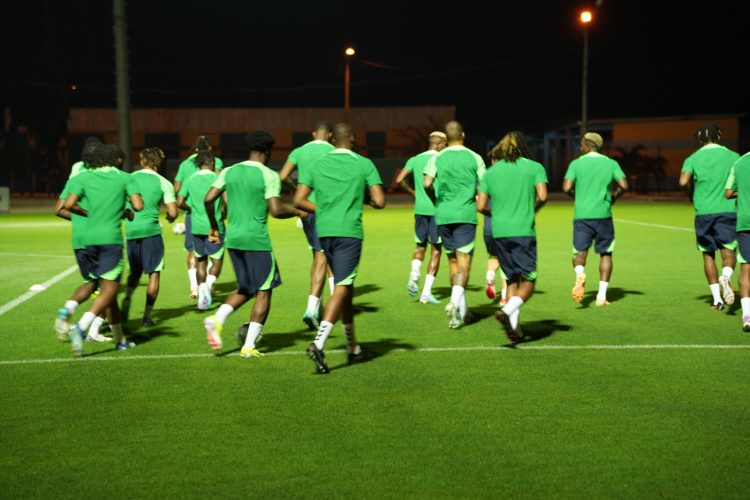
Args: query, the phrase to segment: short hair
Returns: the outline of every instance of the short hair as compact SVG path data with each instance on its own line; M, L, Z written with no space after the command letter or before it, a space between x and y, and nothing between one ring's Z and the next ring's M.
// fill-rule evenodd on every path
M82 152L81 157L85 167L88 168L95 168L104 165L103 155L105 147L101 141L90 141L85 143Z
M84 145L86 145L92 143L97 143L101 144L102 143L100 138L95 136L88 136L84 141Z
M270 132L260 130L258 131L249 132L245 137L245 142L247 147L250 152L254 151L269 154L275 144L275 140Z
M450 142L458 141L463 139L464 131L462 125L457 121L454 120L447 123L445 127L447 140Z
M203 150L208 150L212 148L211 142L207 136L203 135L199 135L191 147L191 151L195 152Z
M524 134L518 131L511 131L504 136L492 149L489 154L490 158L496 160L504 160L514 164L521 157L529 159L533 159L530 146Z
M103 165L110 166L114 166L118 164L118 160L125 160L125 154L123 150L118 146L113 144L106 144L103 148Z
M603 139L600 134L593 132L588 132L584 134L582 139L590 149L597 151L603 146Z
M442 132L438 131L435 131L429 134L429 143L433 145L438 144L444 142L446 142L447 138L446 134Z
M714 124L705 124L707 125L702 125L696 130L695 135L696 140L701 144L705 144L709 142L716 143L719 141L722 131L718 125Z
M141 163L148 167L156 169L160 166L165 158L165 154L160 148L156 147L147 147L142 150L139 154L141 161Z
M332 133L333 129L333 128L330 122L326 121L319 121L314 124L314 129L312 130L316 131L323 130L328 133Z
M214 155L210 151L206 150L200 150L196 155L193 161L195 165L199 168L210 163L210 162L214 160Z
M346 141L351 140L353 134L353 130L350 124L344 123L339 123L334 126L333 132L333 138L334 142L339 143Z

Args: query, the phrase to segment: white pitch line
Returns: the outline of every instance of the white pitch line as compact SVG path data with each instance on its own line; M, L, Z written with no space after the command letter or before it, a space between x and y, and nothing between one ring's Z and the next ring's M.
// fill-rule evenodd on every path
M695 229L682 227L666 225L646 223L642 222L626 220L622 219L612 219L616 222L621 223L625 223L643 226L681 231L691 232Z
M73 257L71 255L51 254L36 253L4 252L0 252L0 257L29 257L52 258L67 258L69 259Z
M389 352L423 352L430 353L453 352L488 351L510 352L554 350L596 350L600 351L639 350L750 350L750 345L706 344L664 344L660 345L638 344L627 344L623 345L560 345L518 346L514 349L501 346L434 347L409 349L398 348ZM235 352L221 356L210 353L137 355L113 356L89 356L81 359L69 357L63 358L16 360L8 360L0 361L0 366L26 365L83 362L141 361L183 359L229 357L235 357L239 354ZM265 356L301 356L307 354L301 350L293 351L270 352ZM326 350L327 354L336 353L345 353L343 349Z
M0 307L0 316L6 313L42 291L43 290L37 291L29 291L9 302L1 306ZM74 265L54 276L41 285L46 289L75 271L78 270L78 266Z
M41 228L62 227L70 225L70 223L62 222L29 222L27 223L0 223L0 229L34 229Z

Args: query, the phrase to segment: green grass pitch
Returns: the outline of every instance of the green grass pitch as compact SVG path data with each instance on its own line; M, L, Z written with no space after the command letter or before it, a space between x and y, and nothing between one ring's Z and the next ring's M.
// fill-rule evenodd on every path
M139 327L146 287L136 291L128 328L138 347L128 352L115 352L111 346L85 344L85 359L73 360L67 343L58 342L52 330L54 314L81 280L76 270L10 309L33 285L46 282L74 265L67 223L48 214L0 215L0 354L0 498L175 498L246 497L269 498L604 497L745 498L750 481L750 336L742 332L739 301L727 311L711 312L700 254L695 248L690 205L625 202L615 205L617 239L608 308L594 307L598 257L589 258L587 293L581 305L571 301L571 203L551 203L538 214L538 292L522 310L521 321L528 340L515 350L508 349L483 288L486 253L479 239L466 300L477 321L457 331L449 331L442 305L422 305L405 294L413 244L411 210L403 206L365 212L365 243L355 299L357 332L363 345L378 356L369 363L347 367L341 326L337 324L327 346L331 375L318 377L303 351L313 336L300 321L307 297L310 257L302 234L291 221L271 221L271 233L284 284L274 292L272 310L260 346L265 358L241 359L233 338L235 329L248 318L249 305L232 315L225 326L225 351L216 357L206 343L201 314L189 299L182 240L166 228L167 263L154 316L157 328ZM213 307L233 288L233 273L228 259ZM435 285L444 305L449 291L446 260Z

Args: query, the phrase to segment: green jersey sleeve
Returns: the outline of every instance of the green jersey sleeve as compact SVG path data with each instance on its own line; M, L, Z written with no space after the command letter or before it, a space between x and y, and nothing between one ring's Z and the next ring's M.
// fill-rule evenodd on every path
M436 164L436 159L438 155L433 155L428 161L423 171L423 175L428 176L435 178L437 173Z
M315 163L313 166L305 169L303 171L299 172L298 183L306 185L313 189L314 184L312 172L315 170Z
M224 169L219 173L217 178L211 186L212 187L217 189L222 192L225 190L226 182L226 178L227 172L231 171L231 166L230 168Z
M176 200L175 193L172 185L164 178L160 176L159 178L162 195L162 199L165 204L173 203L177 201Z
M415 163L414 157L410 157L403 168L406 170L413 172L414 168L414 161Z
M127 177L126 182L126 192L129 197L135 194L141 194L141 190L135 178L131 175L124 172L122 173Z
M298 164L298 160L299 152L300 148L294 148L296 149L292 150L287 159L287 162L296 165Z
M535 172L534 179L535 185L537 185L541 183L548 183L548 180L545 169L542 165L537 163L537 167Z
M269 168L262 169L263 177L265 188L264 198L267 199L280 196L281 189L281 185L280 178L279 174Z
M728 189L732 191L737 191L737 186L735 174L735 165L733 164L730 170L728 178L724 189Z
M367 187L371 187L378 184L382 184L382 180L373 162L368 160L369 164L367 170L365 180Z
M479 186L479 192L481 192L487 194L488 192L488 185L486 180L486 176L484 176L480 179Z
M68 195L71 194L75 194L79 199L84 196L85 192L84 186L81 181L82 176L79 175L72 178L70 178L66 187Z
M614 172L613 179L616 180L622 179L626 177L619 163L613 160L614 162Z
M223 169L224 165L222 159L218 157L214 157L214 167L215 169L220 171Z
M693 162L692 163L692 158L689 157L684 163L683 167L681 171L681 172L686 173L691 173L691 175L694 171Z
M188 197L188 182L183 182L185 183L182 183L178 192L178 195L184 197L186 200Z
M565 180L570 180L575 182L576 178L576 165L575 161L570 163L566 173L564 177Z
M486 172L486 166L484 161L482 157L474 152L475 159L477 163L477 177L479 180L483 179Z

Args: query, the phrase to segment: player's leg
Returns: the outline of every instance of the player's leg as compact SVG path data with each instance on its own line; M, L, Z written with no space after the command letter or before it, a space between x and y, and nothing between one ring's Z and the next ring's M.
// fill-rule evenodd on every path
M414 235L416 246L412 256L411 267L407 283L407 292L409 296L414 297L419 291L419 286L418 284L420 276L421 266L425 256L429 236L430 226L430 216L415 215L414 230Z
M146 302L142 319L142 326L152 326L156 324L151 315L160 290L160 271L149 273L149 277L146 295Z
M317 250L312 249L312 260L310 276L310 290L306 309L302 319L309 329L314 331L318 328L321 316L320 311L321 303L321 299L326 280L327 269L328 267L326 257L322 249Z
M195 300L198 296L197 263L194 251L194 247L192 231L192 220L190 212L185 213L185 223L184 246L187 253L186 261L187 265L187 269L190 287L190 298Z
M574 301L580 302L584 296L586 279L585 268L589 248L594 240L595 233L588 220L580 219L574 219L573 224L573 250L574 254L572 263L574 268L575 276L576 274L574 285L571 291L571 295Z
M456 273L452 280L451 299L452 308L451 313L451 318L448 326L452 329L458 328L464 324L467 320L468 311L465 294L465 290L469 280L472 259L474 248L474 241L476 230L476 225L470 224L459 224L454 228L453 235L456 248Z
M596 306L603 306L609 305L607 298L607 292L613 269L613 264L612 255L615 246L614 227L613 222L611 218L593 220L595 235L595 251L600 255L599 270L600 281L596 299Z
M128 240L126 245L129 273L126 283L125 292L120 309L121 315L123 321L128 321L132 298L134 292L138 286L143 270L143 243L144 239L138 239Z
M248 325L248 332L240 352L240 356L244 358L259 357L265 355L259 351L256 346L262 336L262 329L267 319L270 310L272 294L272 289L259 291L255 295L255 301L250 316L250 321Z
M495 285L496 273L500 266L499 262L496 256L490 255L488 258L485 278L486 284L485 290L488 298L493 299L496 297L496 290Z
M536 237L524 237L522 238L500 238L495 240L497 253L503 268L510 277L509 282L508 301L495 315L501 323L509 340L515 345L524 337L519 327L520 319L520 310L533 294L536 277L536 255Z
M722 259L722 271L718 278L722 293L722 298L726 304L733 304L735 299L735 295L732 287L731 280L736 264L736 256L734 248L720 247L720 252Z
M74 254L82 277L84 281L74 292L69 300L64 303L63 307L57 310L54 325L54 329L59 341L65 341L69 339L69 331L70 325L69 320L75 313L79 305L89 298L93 294L97 287L97 282L91 278L90 274L91 270L90 256L85 249L74 249Z
M432 287L435 281L439 269L442 252L442 246L439 242L431 245L430 259L425 277L424 285L420 297L420 303L440 303L440 301L436 298L432 292Z
M724 307L724 302L721 296L721 289L718 280L718 270L715 261L715 251L702 251L704 272L706 277L712 297L712 310L722 310Z

